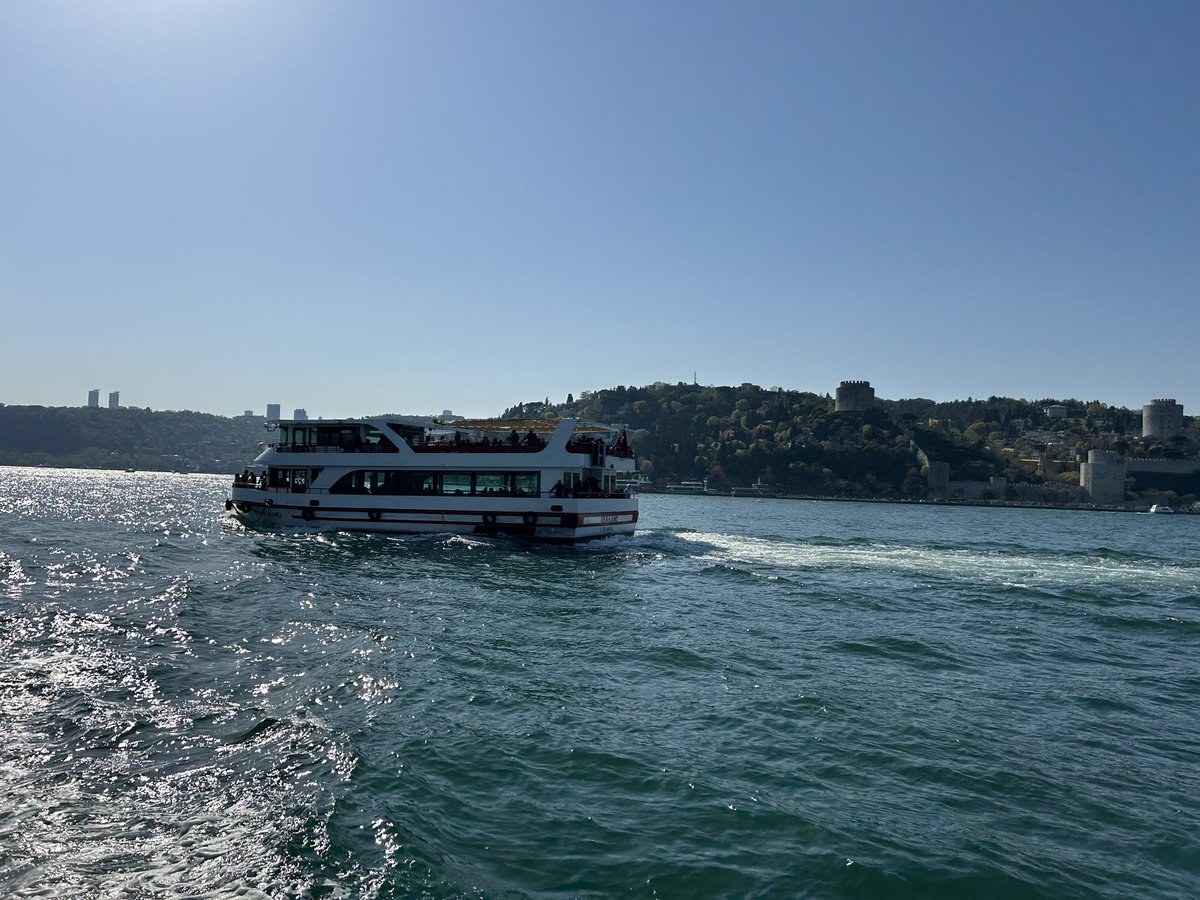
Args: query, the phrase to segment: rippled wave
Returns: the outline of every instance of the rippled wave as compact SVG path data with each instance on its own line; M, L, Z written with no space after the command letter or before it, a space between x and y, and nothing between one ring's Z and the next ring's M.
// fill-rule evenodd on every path
M221 478L0 468L0 789L0 894L13 897L788 896L1195 896L1200 875L1195 784L1200 782L1200 567L1197 519L1029 511L643 497L643 531L577 548L541 547L497 537L252 534L224 517Z

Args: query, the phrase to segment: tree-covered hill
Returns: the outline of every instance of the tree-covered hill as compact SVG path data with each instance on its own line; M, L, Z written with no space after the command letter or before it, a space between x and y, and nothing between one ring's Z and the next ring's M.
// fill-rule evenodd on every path
M245 468L267 436L261 418L228 418L197 412L158 412L134 408L121 409L0 405L0 464L103 468L133 468L148 470L230 473Z
M924 399L879 400L873 409L860 413L838 413L832 396L745 384L736 388L660 383L644 387L617 387L568 397L566 403L521 403L505 411L506 416L572 415L626 424L643 472L657 482L705 477L717 489L763 481L793 493L920 498L926 493L924 459L948 463L953 480L982 480L1001 474L1011 482L1072 488L1078 481L1078 463L1090 448L1153 456L1193 456L1200 434L1193 419L1186 434L1165 444L1148 445L1140 439L1141 411L1076 400L991 398L941 402Z

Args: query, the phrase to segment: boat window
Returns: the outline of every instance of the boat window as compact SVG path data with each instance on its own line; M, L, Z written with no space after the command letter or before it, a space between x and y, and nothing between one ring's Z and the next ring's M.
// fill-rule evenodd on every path
M346 494L367 493L366 478L368 473L361 471L352 471L340 477L330 489L330 494Z
M397 448L392 440L377 429L378 428L370 427L366 430L365 443L369 448L381 450L385 452L394 452Z
M331 494L413 495L426 494L451 495L538 496L540 489L540 477L538 472L428 472L401 470L356 470L342 475L329 489ZM312 483L320 469L313 469L308 483Z
M509 490L511 477L506 473L477 473L475 484L475 493L480 494L503 494Z
M470 494L472 491L472 474L468 472L451 472L442 475L441 493L446 494Z

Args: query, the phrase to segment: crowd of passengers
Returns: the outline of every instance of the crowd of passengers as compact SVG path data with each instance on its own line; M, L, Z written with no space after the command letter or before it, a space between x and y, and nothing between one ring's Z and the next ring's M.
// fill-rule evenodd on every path
M470 434L459 431L455 432L452 439L445 441L434 441L423 444L413 445L418 449L425 447L436 447L452 445L458 447L483 447L522 446L528 448L543 448L546 442L531 429L522 439L518 432L514 429L506 439L482 437L475 440Z
M265 472L257 476L248 469L241 473L235 474L233 481L234 487L240 487L266 489L268 485L268 474Z

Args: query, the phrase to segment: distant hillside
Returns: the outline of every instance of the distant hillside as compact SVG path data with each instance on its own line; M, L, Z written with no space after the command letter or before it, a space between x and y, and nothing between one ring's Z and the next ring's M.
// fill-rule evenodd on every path
M831 396L744 384L736 388L660 383L644 387L619 387L582 394L559 405L546 402L519 403L505 411L506 416L574 415L628 425L630 441L644 473L659 483L705 477L716 490L763 481L789 492L806 494L920 498L926 495L926 474L921 457L949 464L952 479L985 481L991 476L1005 476L1010 484L1038 486L1047 502L1057 502L1056 491L1068 491L1078 484L1079 461L1092 448L1155 457L1194 457L1200 437L1196 419L1187 418L1187 433L1165 444L1147 444L1140 438L1141 412L1090 401L1044 399L1035 401L996 397L939 403L927 399L879 400L873 409L860 413L837 413ZM1049 407L1061 407L1053 417L1046 412Z
M0 405L0 464L201 472L230 473L243 469L258 452L258 445L267 438L261 419L228 418L197 412L158 412L133 408L115 409Z
M1185 434L1161 444L1142 440L1140 411L1075 400L1020 400L996 397L940 403L925 399L881 400L866 413L837 412L832 396L744 384L736 387L662 383L591 391L558 404L542 401L517 404L501 413L505 417L574 416L625 424L641 471L657 483L704 478L718 491L762 481L790 494L920 499L928 495L927 462L945 463L953 481L984 483L1003 475L1011 489L1046 502L1067 502L1078 493L1079 463L1091 449L1113 450L1124 457L1195 458L1200 444L1200 420L1185 416ZM229 418L194 412L154 412L150 410L0 406L0 464L234 473L248 465L269 436L259 418ZM1171 473L1167 465L1160 474L1142 472L1133 479L1131 490L1170 490L1184 498L1200 495L1196 477Z

